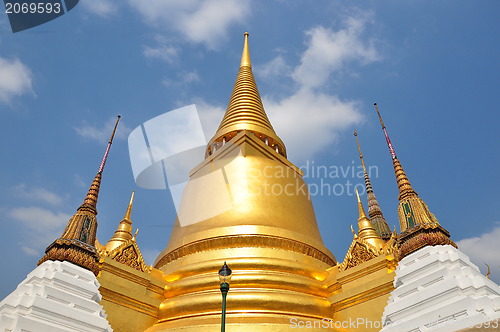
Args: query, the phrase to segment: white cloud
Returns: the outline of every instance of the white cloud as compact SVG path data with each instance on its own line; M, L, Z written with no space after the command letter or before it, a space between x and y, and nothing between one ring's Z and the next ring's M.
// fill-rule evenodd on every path
M76 130L77 134L85 138L96 140L102 143L107 143L111 135L114 126L117 119L113 117L109 119L103 126L94 126L84 121L80 126L73 128ZM125 139L132 130L124 124L122 119L117 128L114 139Z
M202 43L211 49L215 49L221 40L225 39L228 28L233 24L242 22L250 12L250 0L244 0L237 1L229 0L185 0L181 1L173 0L152 0L148 1L138 0L129 0L129 4L140 13L148 24L173 29L185 37L189 42Z
M88 184L84 181L83 181L82 177L78 174L75 174L74 179L74 184L79 187L83 188L87 187Z
M500 237L500 223L497 222L496 227L490 232L481 234L480 236L463 239L457 242L458 248L470 257L472 262L476 264L484 274L487 270L486 264L490 265L491 273L491 279L500 284L500 260L498 240Z
M165 86L169 87L170 86L178 86L187 85L187 84L200 82L201 80L197 72L198 71L193 70L195 71L178 73L175 78L165 78L162 82Z
M44 249L58 237L61 235L64 226L72 216L62 212L53 212L47 209L36 207L22 207L20 208L14 208L8 212L7 216L18 222L20 222L24 229L23 232L23 241L21 247L24 252L28 255L37 256L41 257Z
M79 2L84 9L91 13L102 17L106 17L112 15L118 11L118 4L116 0L86 0Z
M30 69L17 58L12 59L8 59L0 57L0 102L9 103L12 97L22 95L22 94L32 92L32 75Z
M360 15L358 18L350 17L345 20L345 28L337 31L320 26L312 29L306 32L308 39L308 47L301 58L301 64L293 71L293 78L302 86L308 88L317 88L324 84L332 73L343 69L348 62L357 61L364 64L379 60L380 57L372 42L365 42L361 37L367 23L368 15Z
M263 65L259 66L254 69L255 75L265 80L274 79L281 76L288 76L290 72L290 66L287 64L282 55L280 55L275 58L269 62Z
M29 256L41 256L41 251L25 246L21 246L21 249Z
M264 100L264 105L275 130L286 145L289 159L299 164L310 158L336 140L340 131L352 125L361 121L362 117L358 110L358 102L343 102L336 96L315 92L309 89L302 89L293 95L278 101Z
M195 101L198 112L205 137L208 142L216 132L222 118L224 114L225 110L223 107L209 104L201 100Z
M44 202L53 205L59 205L63 202L64 198L57 194L49 191L43 188L36 187L32 187L28 188L26 184L21 184L14 187L13 192L17 195L24 198L32 200Z
M11 210L8 215L12 218L20 222L29 229L40 231L47 230L51 230L59 228L66 223L70 219L71 215L64 213L59 212L55 213L47 209L36 207L21 207L19 208L15 208Z
M336 141L340 132L353 125L362 122L362 117L358 102L341 100L338 96L324 92L324 88L333 74L344 71L348 64L354 62L363 65L379 60L378 52L370 41L365 41L362 35L368 22L369 15L359 14L355 17L349 17L345 19L343 28L336 31L331 29L320 26L306 31L307 47L301 57L300 64L291 69L292 75L286 73L291 71L281 55L255 71L265 78L269 76L281 76L291 77L296 86L296 90L290 95L279 98L274 98L264 95L263 100L270 119L277 133L287 145L288 155L291 160L297 163L303 162Z
M155 47L148 46L144 46L143 49L143 53L146 57L151 58L157 58L162 60L168 63L173 63L173 61L177 58L179 49L175 47L170 45L162 44Z

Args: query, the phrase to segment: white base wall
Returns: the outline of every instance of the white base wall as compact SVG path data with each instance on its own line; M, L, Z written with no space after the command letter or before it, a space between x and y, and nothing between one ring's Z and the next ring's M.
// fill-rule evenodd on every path
M470 261L469 257L459 250L449 245L442 246L427 246L409 255L399 262L394 281L395 290L391 294L383 316L384 327L383 332L455 331L492 321L497 323L500 331L500 287L495 283L481 274L477 266Z
M98 290L99 284L92 272L69 262L51 261L46 261L30 273L25 280L18 285L17 289L0 302L0 332L74 332L78 331L87 332L93 331L105 332L112 331L102 307L99 303L102 298Z

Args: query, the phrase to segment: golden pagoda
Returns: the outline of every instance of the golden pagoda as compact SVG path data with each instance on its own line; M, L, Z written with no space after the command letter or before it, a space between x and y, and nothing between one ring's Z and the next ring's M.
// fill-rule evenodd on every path
M274 130L265 112L252 72L247 33L245 33L243 52L239 70L227 110L215 135L209 142L205 160L191 171L178 214L167 247L155 261L155 268L161 270L167 283L164 294L165 298L159 308L158 323L146 331L180 331L217 330L220 326L221 297L216 276L222 262L226 261L233 271L227 315L228 330L248 331L257 329L261 331L275 331L289 326L292 318L304 317L319 321L332 317L332 311L324 281L328 275L327 270L336 266L336 259L323 244L309 195L300 169L286 159L285 146Z

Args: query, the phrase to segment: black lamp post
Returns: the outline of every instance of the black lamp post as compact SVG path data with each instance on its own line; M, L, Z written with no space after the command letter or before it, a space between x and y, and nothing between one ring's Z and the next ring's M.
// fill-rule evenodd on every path
M225 328L226 308L226 299L230 286L229 287L229 282L231 278L231 274L232 272L231 270L227 265L225 261L224 264L220 270L219 270L220 288L222 295L222 313L221 332L225 332Z

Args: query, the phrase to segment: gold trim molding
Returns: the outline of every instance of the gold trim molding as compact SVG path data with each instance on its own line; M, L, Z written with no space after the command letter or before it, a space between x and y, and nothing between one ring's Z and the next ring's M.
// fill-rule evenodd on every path
M321 251L307 244L286 238L262 235L233 235L228 236L209 238L187 244L168 253L164 256L155 264L155 268L159 268L173 261L185 256L204 251L209 250L228 248L255 247L270 247L300 253L311 257L331 266L336 266L336 261Z

